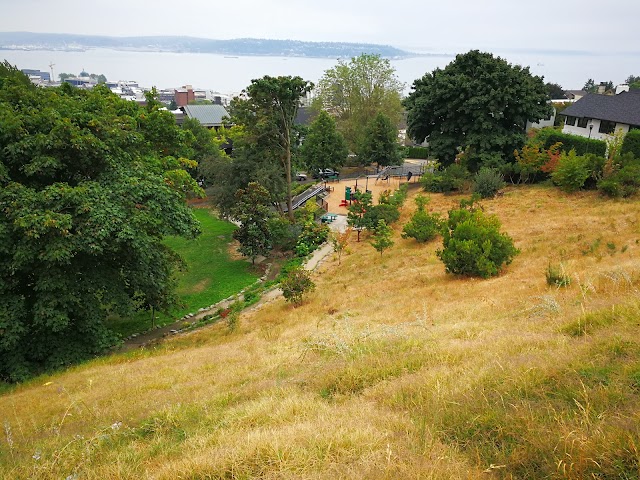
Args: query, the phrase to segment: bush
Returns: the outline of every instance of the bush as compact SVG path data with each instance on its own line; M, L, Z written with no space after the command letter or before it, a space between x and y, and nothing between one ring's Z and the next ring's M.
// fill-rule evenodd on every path
M565 287L570 285L571 281L570 277L566 273L562 264L558 266L552 265L550 262L545 273L546 281L549 286Z
M640 159L640 130L632 130L627 133L624 138L621 150L621 154L632 153L634 157Z
M279 216L269 219L268 226L272 239L273 247L283 252L292 251L295 249L298 238L301 233L303 227L299 224L293 224L287 219L284 217Z
M418 147L414 146L412 147L406 147L405 152L406 158L415 159L429 159L429 150L425 147Z
M328 226L322 224L318 224L309 218L304 224L296 243L295 250L297 256L303 257L314 251L318 246L325 242L328 238L329 230Z
M380 204L370 207L365 214L367 225L374 229L380 220L384 220L387 225L390 225L396 222L400 217L400 212L397 205L381 203Z
M402 238L414 238L417 242L422 243L430 241L438 235L442 228L442 217L438 214L431 214L423 209L419 209L414 214L409 222L404 226L402 234L401 233Z
M495 169L483 167L475 176L473 190L474 192L479 194L483 198L491 198L495 196L500 189L504 188L505 184L504 179L501 173Z
M496 216L486 216L481 210L470 208L462 208L449 211L449 217L444 232L443 249L437 251L437 255L443 262L448 273L486 278L498 275L503 265L508 265L519 252L508 235L500 232L500 223Z
M315 287L315 285L311 279L308 271L301 267L297 267L289 271L280 284L285 300L296 306L301 305L304 295L312 291Z
M588 163L586 158L577 155L574 149L567 154L563 153L561 156L556 169L551 175L553 182L563 190L569 192L573 192L582 188L591 174Z
M466 183L470 176L468 171L464 166L454 163L442 170L437 170L433 172L428 172L423 175L421 182L425 191L436 193L446 193L454 191L460 191L464 189Z
M632 164L621 167L623 168L600 180L597 185L598 190L610 197L616 198L623 197L629 197L635 195L640 188L640 164Z
M565 134L553 129L544 128L538 132L537 139L541 140L545 149L549 148L558 142L562 143L561 150L564 152L575 150L578 155L583 155L590 153L600 156L606 156L607 146L605 141L593 139L589 139L578 135Z

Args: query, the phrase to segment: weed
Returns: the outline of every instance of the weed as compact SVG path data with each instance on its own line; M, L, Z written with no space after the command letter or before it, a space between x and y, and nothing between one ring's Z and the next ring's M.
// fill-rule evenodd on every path
M549 263L546 272L546 279L547 285L551 286L562 287L568 287L571 283L571 278L566 273L564 267L562 263L556 266Z

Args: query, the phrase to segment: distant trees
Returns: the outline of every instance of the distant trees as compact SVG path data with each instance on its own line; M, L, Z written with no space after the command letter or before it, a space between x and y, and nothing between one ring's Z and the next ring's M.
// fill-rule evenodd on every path
M529 68L511 65L501 58L475 50L459 56L444 69L437 69L414 81L413 90L404 102L408 115L408 134L417 142L428 141L431 152L445 166L453 163L458 152L465 152L468 165L473 171L483 165L496 167L512 158L512 151L524 145L526 121L535 122L550 115L551 107L547 104L548 93L541 78L530 74Z
M106 83L108 78L103 74L88 73L83 71L78 75L73 74L69 73L60 73L58 76L61 82L63 82L70 78L74 78L77 76L84 77L88 77L95 80L98 84Z
M565 99L566 97L563 87L556 83L551 83L549 82L545 84L545 86L551 99Z
M640 76L638 76L630 75L625 81L625 83L629 85L630 89L640 89Z
M116 340L103 323L111 314L127 314L142 307L165 311L174 302L175 270L182 262L162 241L166 235L195 236L199 231L197 222L185 201L185 196L201 193L185 169L196 165L185 157L181 134L172 115L152 104L145 108L119 98L102 86L85 92L64 83L60 88L43 89L32 86L24 75L6 63L0 66L0 258L0 378L16 381L44 369L60 367L92 356L113 345Z
M395 71L388 60L377 55L363 54L347 62L340 60L337 66L325 72L315 91L314 105L317 110L325 110L336 119L338 129L344 136L351 151L357 153L363 144L364 133L367 123L379 113L386 115L394 126L398 124L403 110L400 98L405 85L395 76Z
M337 131L335 120L324 110L319 113L310 126L300 150L300 157L308 169L313 170L328 168L336 169L344 165L347 159L348 153L348 148L345 140L341 133Z

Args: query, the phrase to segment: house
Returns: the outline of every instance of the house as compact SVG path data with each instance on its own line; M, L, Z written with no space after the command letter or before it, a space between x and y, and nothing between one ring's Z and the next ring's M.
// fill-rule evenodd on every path
M606 140L617 131L621 131L626 134L629 130L640 129L640 90L630 90L614 95L589 94L581 98L562 112L566 119L563 133L568 133L590 138Z
M589 93L588 92L584 90L565 90L565 95L568 100L571 100L576 101L585 96Z
M533 128L540 129L546 127L553 127L555 123L556 113L556 108L552 106L552 111L551 115L534 123L527 121L526 126L526 130L527 132Z
M215 104L206 104L202 105L185 105L180 108L184 113L185 117L197 119L203 126L217 130L223 125L223 118L228 116L228 113L224 106Z

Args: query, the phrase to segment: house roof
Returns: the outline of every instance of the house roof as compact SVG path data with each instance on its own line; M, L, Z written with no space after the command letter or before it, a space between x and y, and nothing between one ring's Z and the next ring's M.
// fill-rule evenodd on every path
M601 120L606 120L614 122L640 126L640 91L630 91L614 95L589 94L583 97L567 108L562 113L562 115L586 118L593 118Z
M228 116L227 110L221 105L214 104L210 105L187 105L183 107L187 117L197 119L204 126L210 127L213 126L218 126L222 125L222 118Z

